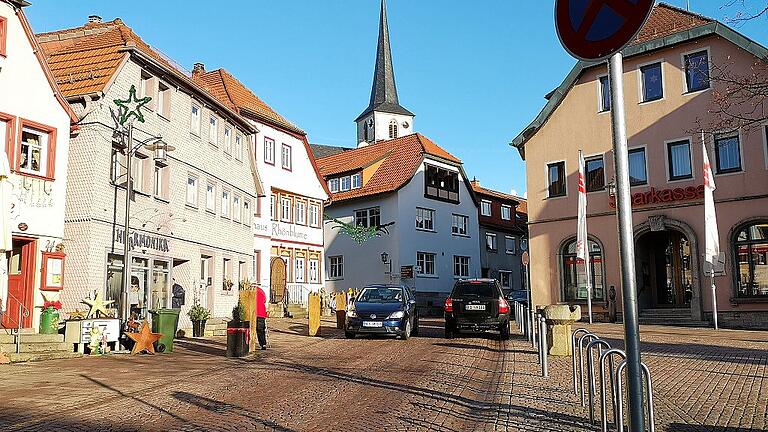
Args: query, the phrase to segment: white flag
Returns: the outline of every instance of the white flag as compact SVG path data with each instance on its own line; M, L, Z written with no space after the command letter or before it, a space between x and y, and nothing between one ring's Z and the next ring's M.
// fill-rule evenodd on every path
M711 264L713 269L718 260L720 251L719 248L719 238L713 193L716 187L708 155L704 141L702 138L703 160L703 176L705 189L704 194L705 228L705 260Z
M576 252L578 258L582 259L585 265L586 281L586 286L589 291L591 288L591 281L589 257L588 242L587 217L587 200L585 170L585 163L583 153L579 151L578 195L578 224Z

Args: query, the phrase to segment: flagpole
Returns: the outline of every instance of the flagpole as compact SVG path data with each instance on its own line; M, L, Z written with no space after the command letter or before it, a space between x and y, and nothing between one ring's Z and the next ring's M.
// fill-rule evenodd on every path
M586 281L588 315L589 323L593 324L592 303L592 290L590 266L590 255L588 242L587 217L586 210L587 206L586 187L585 164L582 150L579 150L579 176L578 180L579 204L579 215L577 238L578 250L576 255L584 261Z
M706 233L705 240L705 259L710 265L710 275L712 302L713 323L715 331L719 329L715 279L715 266L716 260L719 260L719 236L717 229L715 206L713 193L716 188L706 146L704 129L702 129L701 134L705 188L705 229Z

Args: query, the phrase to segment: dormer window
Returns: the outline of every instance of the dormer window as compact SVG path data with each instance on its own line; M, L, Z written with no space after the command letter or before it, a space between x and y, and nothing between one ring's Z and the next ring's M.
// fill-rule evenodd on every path
M354 189L358 189L362 187L362 175L359 173L351 176L351 188Z
M350 176L345 176L340 178L340 191L342 192L349 191L351 188L351 180Z
M425 165L425 197L459 204L459 177L458 172L429 165Z
M339 192L339 180L338 178L328 179L328 185L330 192L335 193Z
M393 120L390 121L389 128L389 137L390 139L394 139L398 137L398 126L397 121L393 119Z

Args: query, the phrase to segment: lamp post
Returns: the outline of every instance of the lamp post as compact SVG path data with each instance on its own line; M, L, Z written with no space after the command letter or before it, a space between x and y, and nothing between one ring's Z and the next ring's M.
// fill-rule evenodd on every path
M392 279L392 263L387 252L383 252L382 251L381 256L382 263L387 264L389 265L389 269L388 273L390 281L391 283Z

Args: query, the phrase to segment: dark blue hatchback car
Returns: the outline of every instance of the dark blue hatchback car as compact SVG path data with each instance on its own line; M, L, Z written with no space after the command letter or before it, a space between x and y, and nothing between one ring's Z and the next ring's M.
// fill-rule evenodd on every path
M407 339L412 335L418 335L418 316L415 298L409 288L397 285L370 285L364 287L348 308L346 317L345 334L346 338L353 338L358 334L373 334L399 336L403 339Z

